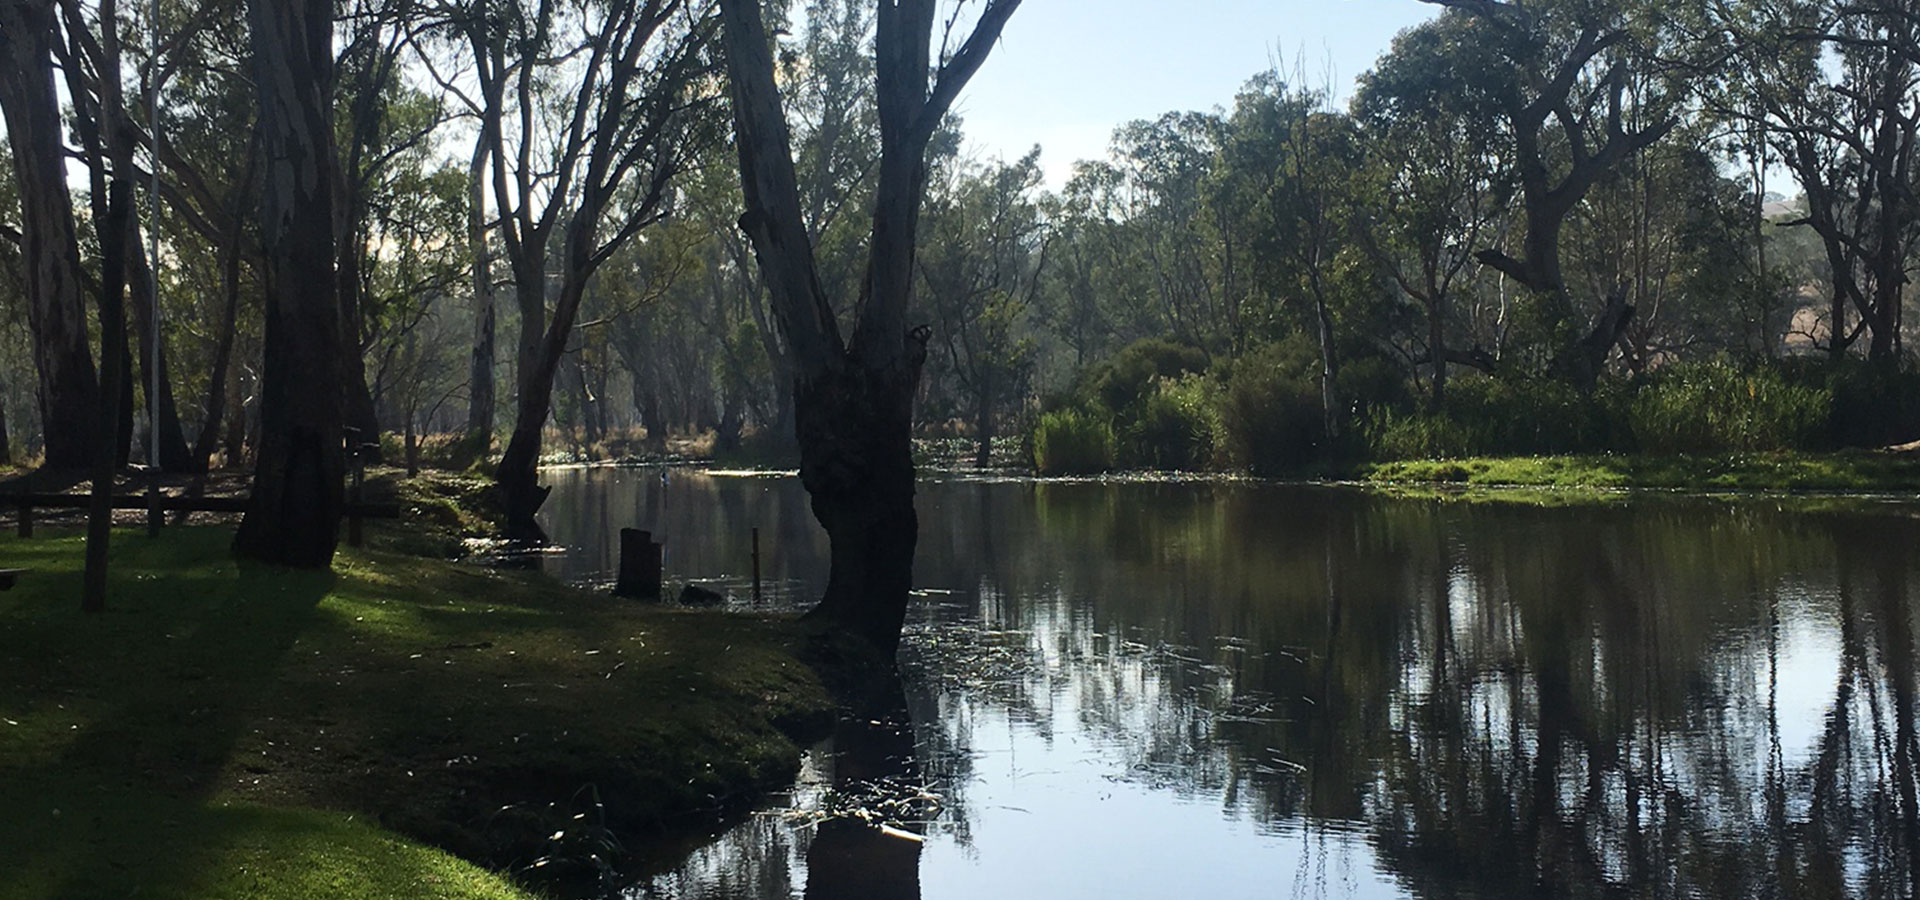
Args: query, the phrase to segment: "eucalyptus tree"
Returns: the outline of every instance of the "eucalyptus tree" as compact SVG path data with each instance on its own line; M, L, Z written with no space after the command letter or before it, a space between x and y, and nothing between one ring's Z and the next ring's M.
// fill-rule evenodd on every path
M365 357L373 342L368 324L369 276L376 244L374 205L382 182L392 179L391 169L426 144L445 118L436 100L402 85L400 67L418 37L434 23L415 0L354 0L342 10L340 47L335 64L339 79L341 141L336 275L343 328L348 347L343 373L346 428L377 458L380 427L373 390L366 373Z
M482 130L488 136L493 206L519 313L516 417L512 435L494 474L503 494L509 532L524 537L542 537L534 517L547 493L536 482L544 428L551 411L553 386L589 281L598 269L641 230L666 216L674 200L673 181L710 137L706 115L711 89L708 38L715 25L709 4L700 0L658 0L605 4L588 0L536 0L530 3L479 0L462 23L478 64L474 73L488 104L482 111Z
M127 42L121 38L134 27L151 27L148 22L130 19L123 24L120 3L103 0L89 11L76 0L62 0L63 18L68 39L57 51L68 89L69 119L80 142L81 157L88 167L90 206L103 257L111 255L125 264L124 285L131 292L127 303L105 300L111 279L103 272L97 281L102 299L117 308L131 306L140 362L137 370L131 366L120 367L130 384L136 380L145 393L152 429L146 437L162 470L178 472L193 468L178 411L164 340L156 339L157 277L142 241L141 215L110 216L110 185L121 184L130 190L144 182L136 168L135 152L144 132L130 99L150 102L153 79L166 76L162 68L145 59L143 83L134 98L129 98L124 73ZM131 438L132 406L130 395L119 430L122 446Z
M943 171L928 192L925 235L928 246L917 262L927 305L933 313L939 342L941 369L951 376L971 415L976 445L975 465L987 466L1002 411L1024 398L1035 351L1030 315L1050 248L1050 236L1036 196L1041 182L1038 147L1012 163L995 162L976 167L962 162Z
M265 248L256 212L261 204L262 145L256 127L260 103L246 75L252 53L244 0L215 0L190 7L162 6L160 57L140 62L141 93L148 96L153 78L160 81L159 134L135 133L149 160L157 160L161 221L150 226L161 230L170 264L162 275L170 289L162 292L168 318L181 323L174 334L195 334L201 341L179 341L181 384L201 388L198 427L191 446L188 468L204 472L222 438L244 429L246 397L241 373L255 371L260 322L253 312L265 266ZM227 459L231 465L241 462L240 442L229 439Z
M1451 67L1434 66L1443 31L1433 26L1417 26L1396 37L1393 46L1361 80L1352 107L1364 133L1366 198L1356 229L1362 245L1402 293L1419 304L1426 317L1423 352L1415 359L1430 366L1429 404L1436 411L1444 406L1449 365L1459 364L1490 371L1495 356L1479 345L1459 346L1448 339L1456 296L1470 289L1477 273L1473 255L1484 234L1497 231L1513 190L1493 145L1496 122L1482 111L1454 102L1463 92Z
M1306 318L1319 346L1322 411L1327 435L1342 434L1346 410L1339 395L1340 355L1335 312L1344 295L1342 256L1351 256L1356 174L1360 169L1361 154L1352 119L1329 108L1330 92L1288 84L1277 70L1254 77L1240 95L1228 124L1221 168L1234 175L1243 208L1239 218L1251 225L1251 245L1270 290L1285 296L1303 296L1310 305Z
M936 0L881 0L876 7L874 44L876 105L881 149L874 191L866 273L857 295L852 340L843 338L834 298L825 292L814 241L808 231L782 97L775 78L774 49L758 0L720 0L745 207L740 224L750 237L794 364L793 390L801 455L801 478L831 545L831 571L825 595L809 616L866 639L889 654L897 645L906 610L917 531L911 437L914 398L927 352L928 329L908 327L919 213L926 182L928 147L963 86L979 69L1020 0L987 0L962 38L952 17L936 59L932 37L939 11Z
M1756 1L1705 6L1707 28L1726 39L1724 81L1738 87L1729 94L1745 103L1728 111L1762 127L1781 163L1792 171L1806 197L1805 215L1783 224L1808 228L1818 237L1831 275L1825 349L1836 359L1846 354L1863 330L1869 335L1869 359L1890 363L1899 358L1907 267L1920 243L1920 196L1915 192L1916 154L1920 152L1920 5L1907 0L1860 3Z
M44 437L44 464L51 468L78 468L89 464L100 435L90 412L98 408L99 383L88 339L78 239L64 167L63 126L55 91L52 49L58 37L53 0L5 0L0 3L0 116L4 117L19 196L29 325L34 337L34 360L39 382L38 399Z
M1631 75L1652 65L1644 45L1654 39L1647 10L1635 5L1582 0L1529 4L1499 0L1426 0L1448 8L1432 26L1445 35L1434 47L1456 83L1471 91L1466 100L1496 109L1520 194L1524 222L1517 256L1497 247L1483 248L1476 257L1537 297L1553 344L1551 367L1584 390L1590 390L1636 310L1619 290L1608 292L1591 318L1579 314L1562 264L1562 237L1567 221L1599 179L1635 153L1663 139L1678 122L1676 110L1685 90L1668 80L1653 82L1645 93L1628 94Z
M1214 202L1213 178L1228 126L1216 113L1171 112L1154 119L1128 123L1115 130L1109 157L1114 172L1101 178L1109 216L1128 225L1121 232L1141 278L1150 280L1141 299L1155 300L1162 325L1176 340L1228 356L1238 351L1247 332L1242 316L1251 280L1248 270L1249 244L1226 206Z
M344 500L342 372L345 353L335 273L337 162L333 116L333 5L331 0L249 0L254 79L260 102L259 127L265 176L261 212L267 292L261 434L249 508L235 536L234 549L240 556L291 566L321 568L331 564Z

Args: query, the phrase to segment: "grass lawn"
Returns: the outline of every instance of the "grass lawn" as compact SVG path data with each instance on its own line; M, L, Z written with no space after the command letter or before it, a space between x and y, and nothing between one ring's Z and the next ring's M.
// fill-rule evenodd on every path
M522 892L493 870L591 868L616 852L615 835L695 823L791 776L799 754L791 734L829 722L831 701L816 675L794 654L801 638L783 622L639 606L579 592L543 580L376 551L342 551L331 574L237 564L228 553L229 528L182 528L152 540L131 529L115 532L109 612L94 617L78 613L83 540L75 534L0 539L0 567L32 568L0 605L0 897L520 897Z
M1851 451L1829 454L1791 453L1753 453L1688 457L1596 456L1560 456L1411 461L1368 464L1357 470L1358 480L1379 485L1457 485L1569 489L1609 489L1640 488L1699 491L1920 492L1920 455L1869 451Z

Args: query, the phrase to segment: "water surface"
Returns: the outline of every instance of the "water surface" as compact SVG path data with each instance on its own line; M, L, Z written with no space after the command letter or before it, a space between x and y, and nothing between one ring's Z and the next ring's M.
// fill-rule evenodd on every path
M922 535L901 678L813 754L792 796L620 892L632 898L919 897L1877 897L1912 896L1920 829L1915 777L1914 564L1920 507L1886 503L1842 512L1784 509L1777 503L1648 498L1604 507L1549 509L1390 499L1348 490L1263 484L927 481L920 490ZM610 581L615 529L649 527L666 545L669 580L709 580L750 606L751 528L760 528L767 607L804 602L825 582L825 547L796 480L604 469L549 472L548 530L567 551L547 566L571 581Z

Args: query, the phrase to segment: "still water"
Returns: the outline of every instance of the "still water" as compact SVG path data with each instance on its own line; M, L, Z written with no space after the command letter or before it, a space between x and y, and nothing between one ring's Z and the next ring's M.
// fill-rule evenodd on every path
M814 752L790 797L620 891L629 898L1691 897L1912 897L1920 852L1914 646L1920 506L1857 503L1842 511L1772 503L1648 498L1602 507L1551 509L1393 499L1333 488L1236 483L1055 483L931 479L919 493L922 533L900 681ZM825 582L825 546L796 479L601 469L549 472L548 531L567 551L546 565L571 581L610 581L616 529L649 526L666 545L669 579L710 581L750 607L751 529L759 528L768 608L803 602Z

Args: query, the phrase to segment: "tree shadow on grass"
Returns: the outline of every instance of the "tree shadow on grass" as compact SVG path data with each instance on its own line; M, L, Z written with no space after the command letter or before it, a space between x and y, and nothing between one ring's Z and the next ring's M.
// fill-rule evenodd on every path
M5 685L23 742L0 750L0 848L12 885L1 896L34 896L159 895L202 881L201 869L226 838L246 841L246 815L208 805L221 791L235 748L261 717L272 716L282 662L336 582L332 574L237 564L227 554L225 529L194 529L149 541L116 534L108 615L85 617L74 611L79 572L50 567L3 607L11 634L0 636L0 685Z

